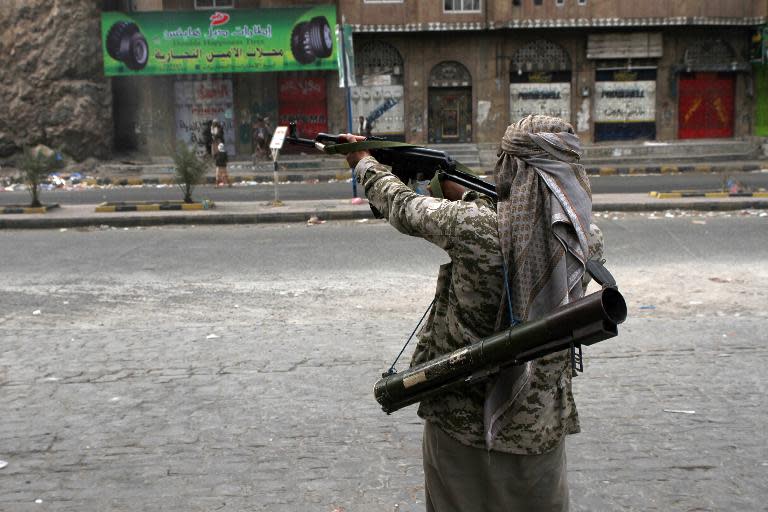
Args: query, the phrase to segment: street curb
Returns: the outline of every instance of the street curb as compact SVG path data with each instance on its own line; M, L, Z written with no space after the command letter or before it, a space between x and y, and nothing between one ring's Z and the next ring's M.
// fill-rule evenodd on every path
M51 204L49 205L44 205L40 207L7 206L2 208L0 214L36 214L45 213L54 208L58 208L60 204Z
M656 175L684 173L717 173L740 172L751 172L758 171L764 168L768 168L768 162L760 163L730 164L670 165L666 164L660 165L641 165L616 167L612 166L586 166L585 168L588 175L593 176L640 175L643 174Z
M96 179L83 180L86 184L102 186L137 186L160 185L172 186L178 184L174 177L133 177L127 178L101 177ZM311 181L324 182L328 182L333 180L340 181L351 179L350 172L340 172L309 174L310 173L300 174L295 173L289 174L279 173L279 181L300 182ZM257 174L237 175L233 175L229 178L231 183L273 183L273 174L265 174L261 175ZM216 184L214 176L206 176L205 180L205 184L212 185Z
M201 210L209 209L215 207L214 201L204 200L205 201L193 203L184 203L180 201L149 202L143 203L136 202L128 203L102 203L96 206L95 211L99 213L122 212L159 211Z
M675 210L700 211L733 211L751 209L768 209L768 201L758 199L751 200L747 199L743 201L721 202L717 202L704 200L693 202L682 202L666 201L658 203L609 203L593 204L592 212L651 212Z
M668 199L694 197L716 198L743 197L768 198L768 192L752 192L748 193L744 192L735 193L723 192L689 191L681 191L661 192L653 191L648 194L652 197L659 199Z
M691 165L645 164L618 166L592 165L585 164L585 170L589 176L614 176L657 175L687 173L711 173L752 172L768 168L768 162L751 162L747 163L700 164ZM297 170L285 169L280 171L279 176L280 181L287 182L324 182L349 180L351 176L349 169L305 170ZM175 176L135 176L127 177L106 176L95 178L87 178L82 180L85 184L103 186L137 186L164 185L168 186L177 184ZM231 175L231 182L269 183L273 183L273 172L256 172ZM205 180L206 184L215 184L215 176L206 176Z
M262 224L307 222L311 217L316 217L322 220L351 220L370 219L374 217L369 209L343 211L322 210L283 212L231 213L218 213L214 215L195 215L196 211L191 211L186 215L173 215L139 216L133 215L101 217L95 216L71 218L60 218L36 219L24 218L8 219L0 218L0 229L52 229L106 226L115 227L145 227L167 225L207 225Z
M143 216L128 212L124 215L104 214L65 218L0 218L0 229L55 229L109 226L114 227L145 227L167 225L228 225L243 224L304 223L313 217L329 221L374 219L369 207L341 211L332 209L310 208L305 210L289 211L267 211L247 213L229 213L220 210L192 210L177 214ZM731 211L749 209L768 209L768 201L755 198L723 202L705 199L691 202L679 201L620 203L601 203L593 205L593 212L649 212L675 210L702 211Z

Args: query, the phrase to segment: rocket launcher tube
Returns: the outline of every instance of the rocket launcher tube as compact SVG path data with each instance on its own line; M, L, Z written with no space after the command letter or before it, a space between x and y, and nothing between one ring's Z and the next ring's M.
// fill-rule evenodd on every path
M471 345L464 347L402 372L385 375L374 385L374 396L387 414L439 393L444 389L464 383L470 383L494 373L505 367L526 362L545 355L567 349L572 346L589 345L615 337L618 333L617 325L625 320L627 312L625 300L615 287L605 287L599 291L551 311L547 316L486 337Z

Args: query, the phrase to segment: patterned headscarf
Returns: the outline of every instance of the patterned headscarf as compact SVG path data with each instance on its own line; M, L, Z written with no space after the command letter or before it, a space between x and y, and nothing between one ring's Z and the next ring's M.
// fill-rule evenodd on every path
M502 140L495 172L495 180L499 199L497 207L500 241L507 272L507 282L512 307L505 291L497 318L496 331L504 330L513 323L509 313L511 308L514 321L526 322L538 319L557 307L581 297L583 291L580 285L586 264L591 211L591 190L585 170L578 162L581 155L580 143L570 124L558 118L540 115L530 115L508 127ZM531 385L534 361L502 371L488 387L485 404L486 445L490 449L497 434L511 419L506 413L519 397L524 397Z

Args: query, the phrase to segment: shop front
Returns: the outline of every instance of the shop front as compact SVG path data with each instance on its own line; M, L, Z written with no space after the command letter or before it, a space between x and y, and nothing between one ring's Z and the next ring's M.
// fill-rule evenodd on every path
M733 138L734 115L735 76L731 73L693 72L679 74L679 138L683 139L700 138Z
M296 119L307 133L328 130L326 89L337 67L337 51L332 29L337 21L335 5L298 8L240 9L220 11L106 12L102 14L102 35L105 75L113 77L120 94L115 94L115 148L147 153L151 156L166 154L179 141L200 150L206 123L216 119L223 127L225 144L230 155L250 155L270 136L277 124ZM174 117L173 127L167 122L147 123L146 118L158 118L167 113ZM131 136L131 131L143 131L143 137ZM124 108L123 103L131 105L131 109ZM123 143L134 147L120 147Z
M430 143L464 143L472 141L472 78L467 68L458 62L447 61L440 63L433 68L430 74L428 94L428 131Z
M663 57L662 33L658 32L631 32L621 33L612 32L589 34L587 40L587 59L594 61L593 137L595 141L638 140L656 139L656 117L658 60Z
M510 104L510 119L512 123L528 115L537 114L553 116L571 122L571 64L567 52L557 44L543 40L537 40L522 47L514 53L510 63L510 84L509 88Z
M403 58L395 47L383 41L370 41L355 51L356 85L351 91L351 101L353 125L359 134L382 136L390 140L405 141L405 121L403 74Z
M594 136L595 142L617 140L656 139L656 68L629 69L623 68L608 68L597 69L595 77Z
M748 64L741 59L727 42L718 39L696 41L686 48L678 77L678 137L682 139L703 138L730 138L734 136L737 72L751 72Z

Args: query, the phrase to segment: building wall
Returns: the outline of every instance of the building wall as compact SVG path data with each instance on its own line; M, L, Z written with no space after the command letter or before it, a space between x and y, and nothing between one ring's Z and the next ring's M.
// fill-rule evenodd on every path
M396 24L485 22L500 25L511 20L533 20L578 19L584 20L618 18L624 19L639 18L715 17L722 18L763 17L768 15L768 9L764 3L747 0L726 0L715 2L703 2L699 0L651 0L643 2L629 2L625 0L589 0L582 6L575 0L565 0L561 6L553 0L544 0L541 5L535 5L533 0L521 0L521 6L514 6L512 0L482 0L480 13L444 12L442 0L406 0L400 3L369 3L359 0L338 0L339 10L345 15L347 23L366 25L373 24L385 25Z
M545 0L541 6L535 6L532 0L521 0L521 6L514 6L511 0L498 1L484 0L481 13L444 13L442 0L406 0L400 3L366 3L361 0L338 0L339 19L353 25L355 49L373 41L382 41L394 47L403 58L403 137L411 143L429 143L430 72L443 61L456 61L465 67L471 75L471 142L496 143L512 119L510 112L510 60L517 50L540 38L561 46L570 60L570 121L584 141L595 141L596 69L606 62L587 56L589 37L601 34L661 33L661 57L642 60L656 66L654 139L667 140L679 138L679 79L686 51L693 43L717 36L728 43L739 60L744 60L750 27L742 18L765 17L767 5L741 0L708 3L687 0L635 3L618 1L589 1L583 6L572 0L559 7L554 0ZM134 125L133 139L140 151L163 156L174 143L175 131L167 119L173 119L173 78L148 77L131 82L115 80L120 91L125 91L125 102L135 106L135 116L127 113L130 109L116 107L116 128L123 133ZM236 154L250 155L253 124L259 117L269 116L273 126L277 124L279 83L286 73L240 73L223 76L233 81ZM752 71L740 68L731 75L735 78L733 137L753 134L756 104ZM338 87L338 73L324 71L329 132L347 132L346 90ZM135 0L132 5L137 9L193 10L194 0ZM329 3L324 1L237 0L236 8L268 8ZM514 28L511 23L571 19L591 20L589 26L563 26L559 28ZM684 25L695 16L708 18L706 23L719 23L709 18L724 18L721 25ZM656 23L634 27L621 24L639 18L655 18ZM613 59L614 64L636 66L638 60ZM665 26L661 20L676 18L674 26ZM147 130L155 130L158 136L146 138ZM127 91L132 87L143 87L142 91Z
M467 68L472 77L473 143L497 142L511 121L509 89L510 77L510 59L517 49L537 39L546 39L562 47L570 57L571 75L570 121L584 140L594 140L595 96L595 76L597 67L605 61L586 58L587 38L600 31L572 29L555 32L548 30L529 30L463 31L443 33L361 33L355 35L355 46L359 47L372 40L383 41L398 49L404 60L404 92L406 141L417 143L427 143L429 96L428 80L432 69L442 61L457 61ZM697 42L711 40L711 29L691 28L685 31L672 29L651 31L661 32L662 56L656 59L643 59L656 67L655 138L661 140L678 139L678 78L683 70L685 51ZM740 70L730 74L735 80L733 135L737 137L750 135L756 102L750 88L752 77L749 71ZM731 46L738 57L746 51L748 29L726 28L718 31L717 36ZM631 65L631 61L614 59L618 63Z

